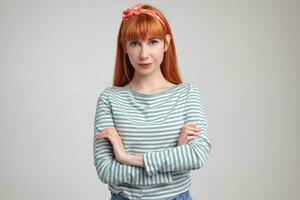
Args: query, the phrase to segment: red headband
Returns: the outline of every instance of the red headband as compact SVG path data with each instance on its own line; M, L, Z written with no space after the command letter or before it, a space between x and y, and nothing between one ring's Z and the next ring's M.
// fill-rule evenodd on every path
M134 15L138 15L142 13L150 15L156 18L160 21L166 31L166 27L164 22L155 11L141 8L143 4L142 5L141 3L136 5L131 8L129 8L124 11L123 10L122 21L123 22L127 21L130 16Z

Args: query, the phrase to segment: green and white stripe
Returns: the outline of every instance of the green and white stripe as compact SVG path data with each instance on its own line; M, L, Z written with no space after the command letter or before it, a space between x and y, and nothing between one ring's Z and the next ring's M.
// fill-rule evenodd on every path
M144 94L126 87L120 87L114 86L105 88L100 94L97 102L94 126L94 135L93 144L94 162L99 179L104 183L108 184L109 190L115 193L121 193L121 195L129 199L153 200L168 199L177 195L185 191L189 190L191 183L190 171L203 167L212 146L208 138L208 127L201 97L197 86L193 83L183 83L153 94ZM106 139L96 140L95 135L103 129L110 127L115 128L121 137L127 153L132 154L139 154L143 155L145 168L134 166L124 165L116 161L111 143ZM194 122L202 129L197 139L190 141L187 145L177 146L177 141L180 134L180 129L184 124Z

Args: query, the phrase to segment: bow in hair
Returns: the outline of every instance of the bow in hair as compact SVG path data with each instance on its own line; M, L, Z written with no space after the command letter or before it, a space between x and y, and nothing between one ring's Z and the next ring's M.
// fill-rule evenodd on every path
M122 23L123 22L127 21L129 17L134 15L138 15L142 13L150 15L156 18L161 22L165 29L166 30L165 24L164 22L155 11L146 9L143 9L142 6L143 4L141 3L139 4L138 4L134 6L123 11L122 19Z
M127 20L130 16L135 15L139 15L141 12L141 8L142 4L138 4L136 5L131 8L129 8L124 11L123 10L122 20L123 22Z

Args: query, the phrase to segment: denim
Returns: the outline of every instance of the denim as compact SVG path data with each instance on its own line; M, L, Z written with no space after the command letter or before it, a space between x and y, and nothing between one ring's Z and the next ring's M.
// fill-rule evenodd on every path
M174 198L171 200L193 200L191 196L190 195L189 191L185 191L187 192L184 192L178 195ZM112 191L111 194L111 199L109 200L130 200L126 198L121 196L121 195L113 193Z

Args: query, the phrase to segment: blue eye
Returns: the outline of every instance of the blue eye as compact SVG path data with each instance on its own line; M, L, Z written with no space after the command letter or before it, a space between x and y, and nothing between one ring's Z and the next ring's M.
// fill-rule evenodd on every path
M133 41L131 43L130 41L130 46L135 47L138 43L139 42Z
M150 44L154 45L155 44L159 42L156 40L152 40L151 39Z

